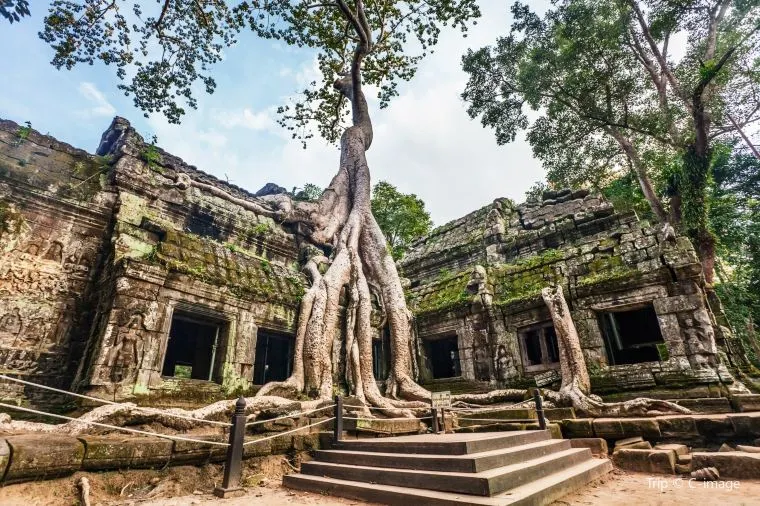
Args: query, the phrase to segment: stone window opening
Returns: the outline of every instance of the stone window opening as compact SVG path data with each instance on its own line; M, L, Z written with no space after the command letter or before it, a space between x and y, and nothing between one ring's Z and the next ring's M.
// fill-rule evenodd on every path
M599 319L609 364L614 365L632 364L650 362L657 362L661 360L658 345L664 346L664 341L656 314L651 303L637 308L623 310L603 312L599 314Z
M267 330L259 329L257 335L256 348L254 360L253 385L263 385L272 381L284 381L291 375L294 351L294 338L290 335Z
M220 358L218 353L224 323L217 320L205 319L197 315L174 311L162 369L162 376L184 379L191 379L220 382L219 366Z
M556 333L552 322L545 322L522 329L518 331L518 335L524 372L533 372L559 368L559 351Z
M446 336L425 341L425 346L430 367L433 379L448 378L457 377L461 376L461 371L458 341L458 337L455 335L451 336Z
M373 346L372 362L374 378L378 381L386 381L390 372L391 362L390 328L386 325L380 333L380 335L375 337L372 342Z

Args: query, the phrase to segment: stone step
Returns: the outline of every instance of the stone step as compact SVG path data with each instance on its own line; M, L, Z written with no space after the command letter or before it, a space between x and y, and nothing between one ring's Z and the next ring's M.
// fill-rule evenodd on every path
M450 434L443 440L435 434L426 434L413 436L350 440L343 440L334 446L335 449L351 451L410 454L461 455L513 447L545 440L552 438L549 431L532 430L522 431L479 433L476 438L471 434Z
M409 454L332 450L321 450L316 452L315 457L316 461L339 464L386 468L408 469L449 472L475 473L526 461L572 448L569 440L548 439L511 448L506 448L478 453L461 455Z
M412 503L416 506L486 505L493 506L500 505L541 506L546 505L598 478L612 470L612 464L607 459L589 459L582 462L527 484L515 488L494 497L482 497L429 490L347 480L301 474L291 474L284 477L283 484L291 488L370 502L392 505L407 506Z
M475 473L443 472L407 469L386 468L340 464L316 461L304 462L301 467L301 473L305 474L387 485L400 486L483 496L491 496L507 490L547 476L590 459L592 455L587 448L576 449L572 448L522 462Z

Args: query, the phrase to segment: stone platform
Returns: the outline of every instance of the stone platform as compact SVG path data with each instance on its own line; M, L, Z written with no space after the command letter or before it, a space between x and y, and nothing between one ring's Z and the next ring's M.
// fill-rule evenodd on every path
M408 504L411 500L417 505L437 504L532 505L547 504L610 471L613 467L608 460L594 459L587 448L572 448L569 441L551 438L548 430L461 434L430 434L385 438L341 441L330 450L316 451L315 460L302 464L301 473L286 476L282 484L292 488L387 504Z

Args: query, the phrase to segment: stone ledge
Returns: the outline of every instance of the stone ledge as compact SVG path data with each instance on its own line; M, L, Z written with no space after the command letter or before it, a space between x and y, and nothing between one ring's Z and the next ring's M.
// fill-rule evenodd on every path
M701 452L696 452L692 454L692 471L706 467L714 467L718 469L721 478L756 479L760 479L760 453L736 452L719 452L715 453Z
M170 461L173 452L174 442L163 438L111 436L101 436L85 435L78 438L85 445L85 453L82 465L82 469L89 470L122 469L134 467L141 468L164 466Z
M8 437L6 440L11 450L10 462L3 483L10 483L35 479L43 479L71 474L81 468L85 452L84 444L75 437L50 434L29 434Z

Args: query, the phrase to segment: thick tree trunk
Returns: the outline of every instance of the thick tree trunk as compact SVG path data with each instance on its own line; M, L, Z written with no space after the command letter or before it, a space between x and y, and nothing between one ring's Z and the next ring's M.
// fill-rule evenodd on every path
M360 65L364 49L359 46L350 76L337 80L334 87L351 102L353 114L353 125L346 130L341 139L341 155L339 171L313 210L304 210L300 203L282 202L281 209L289 211L286 220L307 221L315 242L332 247L331 260L319 256L309 260L306 267L313 283L304 296L300 312L293 375L284 382L266 384L258 395L293 395L303 393L316 398L326 399L334 395L333 373L336 368L334 347L341 330L339 299L344 287L348 300L345 322L346 344L346 383L351 394L368 404L383 408L386 413L396 416L411 413L397 408L417 407L431 395L414 381L412 370L412 319L406 303L399 275L383 234L372 214L370 203L371 182L365 152L371 145L373 134L365 97L361 90ZM370 288L380 300L391 335L391 374L386 383L386 397L379 390L372 371L372 329L370 323L372 301ZM329 261L329 266L324 275L320 275L317 265Z
M557 337L559 350L562 381L560 392L544 391L544 395L557 405L571 405L580 415L595 417L638 416L648 416L673 413L689 413L689 410L670 402L652 399L640 398L624 402L612 403L604 403L599 397L590 394L590 381L578 334L571 316L561 285L542 289L542 297L550 312Z

